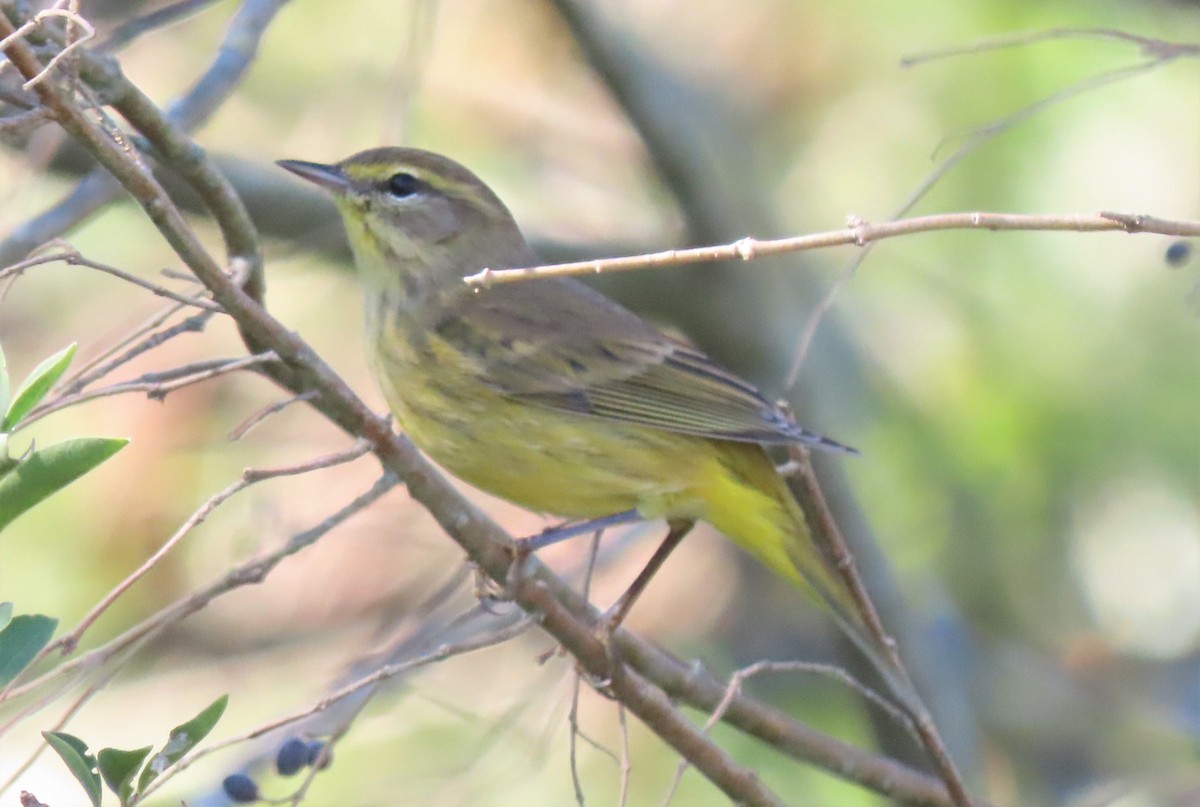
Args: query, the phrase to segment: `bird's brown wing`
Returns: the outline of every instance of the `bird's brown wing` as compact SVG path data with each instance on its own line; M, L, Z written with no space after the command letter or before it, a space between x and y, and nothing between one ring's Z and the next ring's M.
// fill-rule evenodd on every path
M449 311L436 327L439 336L475 358L484 381L510 397L555 409L677 432L738 441L769 443L797 442L846 451L845 446L795 426L752 385L714 363L699 350L669 337L636 315L583 284L570 280L552 279L500 285L474 293Z

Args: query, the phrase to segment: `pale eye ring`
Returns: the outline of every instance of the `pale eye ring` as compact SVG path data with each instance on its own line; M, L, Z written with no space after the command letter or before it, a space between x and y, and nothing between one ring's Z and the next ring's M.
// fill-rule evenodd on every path
M387 181L387 190L394 198L401 199L407 198L416 194L422 187L422 183L417 177L410 173L404 172L400 172L391 176Z

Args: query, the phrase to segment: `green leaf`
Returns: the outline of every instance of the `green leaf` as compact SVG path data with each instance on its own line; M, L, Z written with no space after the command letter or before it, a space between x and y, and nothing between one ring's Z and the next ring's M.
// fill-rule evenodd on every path
M6 412L10 401L10 382L7 370L6 360L2 349L0 349L0 412Z
M133 794L133 780L142 763L154 746L148 746L137 750L125 750L110 748L104 748L98 752L97 761L100 773L110 790L118 796L122 805L127 805Z
M198 744L211 730L222 716L228 701L228 695L223 695L190 720L172 729L167 742L161 751L153 757L142 771L137 788L140 793L160 774Z
M0 633L11 621L14 607L12 602L0 602Z
M9 470L20 462L9 457L8 450L10 434L4 432L0 432L0 476L3 476Z
M5 686L17 676L49 642L57 626L57 620L43 615L19 615L12 618L0 633L0 687Z
M49 496L105 461L128 443L127 439L105 438L75 438L32 453L14 469L0 477L0 531L20 515Z
M0 431L9 431L42 400L68 367L76 351L77 344L73 343L61 351L46 359L33 370L12 398L0 427Z
M72 735L60 732L42 732L43 736L48 744L63 760L74 777L80 782L94 807L100 807L102 793L100 775L96 771L96 758L87 752L87 744Z

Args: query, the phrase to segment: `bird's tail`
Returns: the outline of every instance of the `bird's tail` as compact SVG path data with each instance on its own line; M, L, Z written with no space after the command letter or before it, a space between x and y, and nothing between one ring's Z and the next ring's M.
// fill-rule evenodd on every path
M920 701L903 671L895 669L890 657L890 651L866 625L843 577L825 551L814 542L807 517L764 450L753 444L723 443L719 470L708 481L705 499L709 510L704 518L725 535L748 551L771 570L802 588L827 611L841 629L870 660L897 699L907 708Z

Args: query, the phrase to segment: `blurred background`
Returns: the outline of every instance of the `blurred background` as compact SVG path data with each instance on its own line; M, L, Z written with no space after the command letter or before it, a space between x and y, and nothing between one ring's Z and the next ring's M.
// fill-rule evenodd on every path
M247 79L196 135L242 190L265 239L269 309L311 343L378 411L384 408L364 364L358 291L332 211L271 163L280 157L330 162L367 147L401 143L442 151L471 167L500 194L549 261L824 231L894 216L938 166L972 145L912 208L911 214L979 210L1031 213L1135 212L1200 219L1200 97L1194 56L1115 81L1026 116L1032 105L1097 76L1148 61L1135 43L1095 37L1061 38L901 67L901 59L1016 33L1098 26L1166 41L1200 41L1198 3L877 0L849 5L790 0L610 0L592 3L362 0L288 3L268 28ZM1117 234L944 232L880 242L835 297L789 390L801 334L859 250L599 277L598 284L636 310L682 332L773 395L788 394L802 424L859 448L863 457L821 464L840 517L973 791L999 804L1200 805L1200 428L1200 258L1166 261L1170 238ZM313 704L359 660L440 623L421 605L461 569L462 555L400 488L252 586L222 597L142 650L68 727L96 746L146 746L226 691L231 705L215 736L226 737ZM158 403L133 395L100 400L42 421L23 435L44 444L78 434L132 437L132 445L106 465L11 525L0 544L0 599L71 625L242 469L291 465L346 448L346 438L304 407L289 407L233 442L229 432L283 394L248 374L185 389ZM418 670L375 698L315 782L308 804L572 804L567 742L574 670L534 631L499 647ZM698 532L666 566L628 624L721 676L761 658L838 660L839 647L818 613L715 534ZM87 650L350 502L379 476L370 458L313 474L260 484L222 506L85 636ZM0 298L0 341L15 379L73 340L86 360L158 310L161 300L91 270L54 264L29 271ZM184 93L213 57L238 3L215 2L125 45L118 54L126 73L161 105ZM922 763L847 691L823 679L783 674L751 683L749 690L838 738ZM6 234L70 190L80 170L49 127L0 151L0 234ZM123 200L67 235L84 255L147 277L179 265L142 214ZM794 803L876 805L884 800L721 728L719 740ZM621 737L616 708L583 686L580 711L579 770L589 804L616 801ZM675 755L631 723L631 804L660 804L675 772ZM233 328L221 321L140 357L128 376L240 351ZM159 803L215 803L219 778L270 751L269 743L214 755L176 779ZM593 584L593 600L606 607L639 569L661 533L653 526L620 536ZM54 806L79 801L60 761L47 755L17 783ZM8 778L71 696L8 734L0 754L0 781ZM105 34L156 4L84 2L82 12ZM472 493L515 536L541 530L544 518ZM723 804L719 791L689 772L674 803ZM546 561L578 579L587 540L547 551ZM457 614L473 604L467 583L435 612ZM289 784L261 775L263 790L282 796ZM219 250L214 228L197 219L199 231Z

